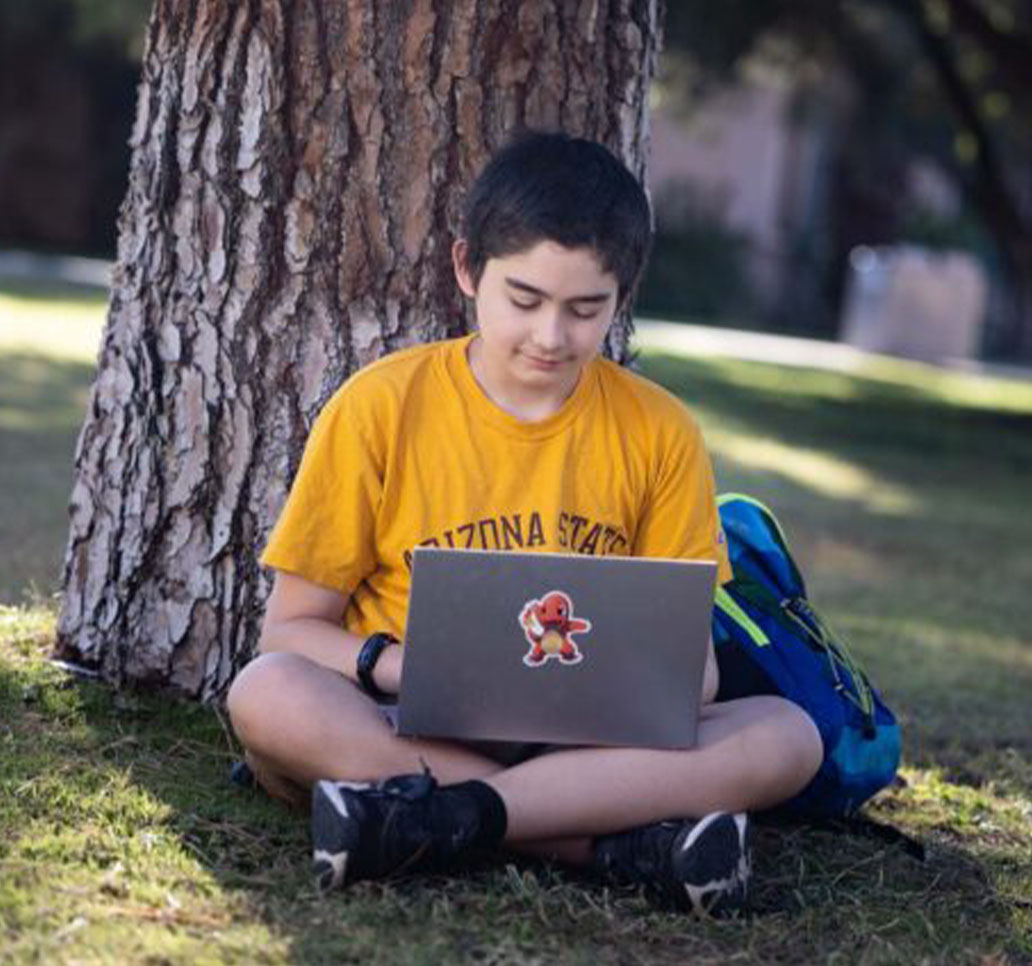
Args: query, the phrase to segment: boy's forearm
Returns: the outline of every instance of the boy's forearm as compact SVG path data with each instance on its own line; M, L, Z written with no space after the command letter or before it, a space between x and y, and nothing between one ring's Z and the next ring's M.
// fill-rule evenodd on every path
M297 654L340 673L349 679L357 682L357 658L365 640L328 621L318 618L294 618L276 622L265 622L258 649L263 653L284 652ZM374 669L373 680L382 691L391 694L397 693L400 684L401 664L401 649L393 646L384 651Z
M267 622L263 628L258 648L262 653L285 652L297 654L340 673L351 679L356 680L356 661L363 642L361 638L326 620L310 617L299 617L286 620Z

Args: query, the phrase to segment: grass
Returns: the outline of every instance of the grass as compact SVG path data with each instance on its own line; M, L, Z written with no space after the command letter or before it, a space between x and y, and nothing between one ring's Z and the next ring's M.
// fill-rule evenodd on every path
M71 489L73 454L95 365L106 300L100 293L52 284L45 287L0 281L0 549L0 605L47 598L57 588L68 522L65 510Z
M121 693L69 677L46 661L53 632L51 593L62 548L74 436L81 418L103 307L59 292L0 291L0 609L0 961L6 964L409 963L720 964L1032 964L1032 733L1028 713L1032 660L1025 596L1032 577L1032 524L1026 494L1032 459L1032 404L1028 387L879 362L851 375L644 353L644 370L686 397L706 427L722 488L752 492L778 509L820 607L847 637L904 721L907 740L903 780L873 803L868 814L922 840L930 853L923 864L886 842L801 828L761 828L752 918L708 925L654 910L636 894L618 894L550 868L500 862L459 878L362 885L347 895L320 900L309 886L304 823L286 810L225 781L235 744L215 711L155 696Z

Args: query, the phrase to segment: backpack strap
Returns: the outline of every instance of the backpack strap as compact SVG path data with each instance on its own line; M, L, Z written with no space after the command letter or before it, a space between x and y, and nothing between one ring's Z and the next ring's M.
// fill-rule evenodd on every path
M826 656L836 691L856 706L865 718L864 734L869 737L875 733L875 704L870 683L843 642L835 636L804 597L777 598L763 583L746 573L738 573L734 580L734 587L744 599L779 622L802 632L804 640L813 648ZM848 675L852 688L843 679L843 669Z

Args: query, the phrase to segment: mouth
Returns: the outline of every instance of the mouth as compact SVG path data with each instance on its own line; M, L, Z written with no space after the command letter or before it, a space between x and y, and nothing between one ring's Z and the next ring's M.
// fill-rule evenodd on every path
M524 358L531 367L539 369L543 371L553 371L562 367L566 362L566 358L542 357L530 354L524 354Z

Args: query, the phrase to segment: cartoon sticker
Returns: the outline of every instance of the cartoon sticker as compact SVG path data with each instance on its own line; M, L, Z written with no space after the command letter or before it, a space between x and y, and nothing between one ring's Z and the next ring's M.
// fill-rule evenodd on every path
M572 639L572 635L584 633L590 630L592 625L589 620L573 617L573 603L568 594L558 590L552 590L539 599L532 599L525 604L518 619L530 647L522 661L529 667L541 667L552 657L564 664L576 664L583 660L583 655Z

